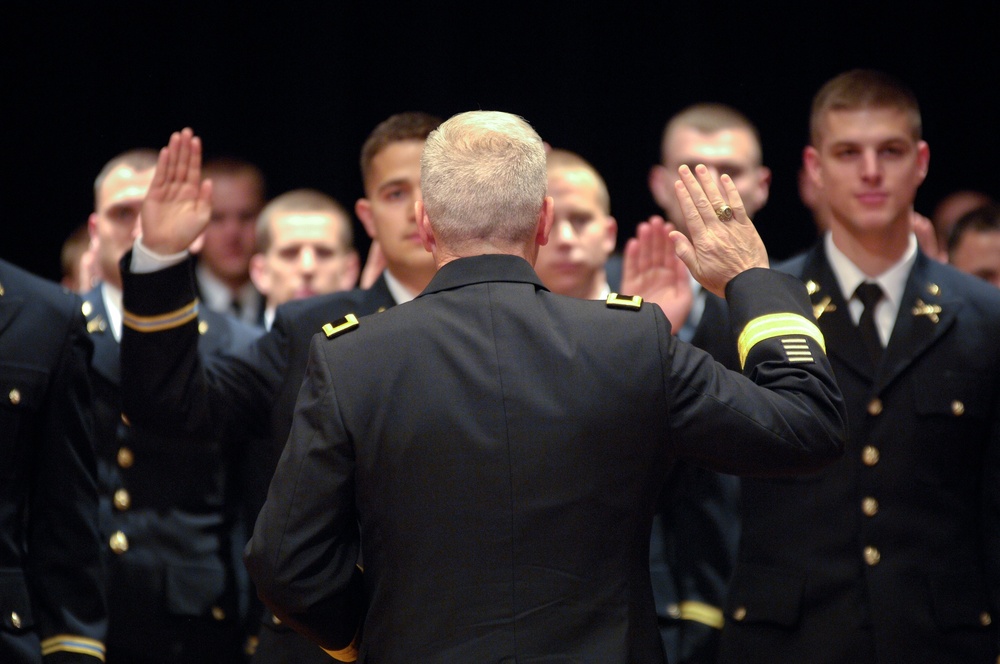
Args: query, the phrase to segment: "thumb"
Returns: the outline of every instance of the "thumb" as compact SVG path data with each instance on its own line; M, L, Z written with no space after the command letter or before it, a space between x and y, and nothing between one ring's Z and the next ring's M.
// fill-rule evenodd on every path
M674 244L675 253L693 274L697 274L697 258L693 246L688 238L681 232L674 230L670 232L669 236Z

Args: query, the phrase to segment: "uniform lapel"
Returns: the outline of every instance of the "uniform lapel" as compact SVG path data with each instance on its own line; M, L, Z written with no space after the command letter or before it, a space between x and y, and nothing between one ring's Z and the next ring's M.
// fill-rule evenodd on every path
M910 364L923 353L952 326L963 303L943 290L933 278L931 266L928 259L922 253L918 253L917 259L908 279L897 317L878 377L877 390L882 390L905 371Z
M84 311L87 321L87 329L94 346L92 365L97 373L115 385L120 385L120 363L119 346L110 328L110 322L103 301L101 286L97 286L85 295Z
M818 243L806 258L802 276L813 304L813 310L819 327L827 341L827 354L838 359L869 381L874 380L874 371L869 357L865 352L860 333L853 321L837 280L826 259L822 243Z

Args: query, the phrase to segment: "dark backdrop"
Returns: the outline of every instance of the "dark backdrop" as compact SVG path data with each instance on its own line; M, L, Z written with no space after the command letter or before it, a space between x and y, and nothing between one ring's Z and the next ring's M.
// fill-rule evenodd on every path
M444 116L475 108L511 111L526 117L549 143L582 153L607 177L622 244L638 221L657 211L645 185L648 169L658 158L659 134L667 117L694 101L722 101L742 109L761 129L766 162L774 172L771 200L756 221L773 257L789 256L811 241L812 225L798 200L795 179L805 139L810 97L827 78L858 65L886 69L912 85L921 101L932 155L930 175L916 204L927 215L938 198L958 187L980 188L996 196L1000 139L996 130L1000 8L947 3L886 3L861 10L854 3L591 3L407 3L287 3L280 8L256 7L244 2L91 2L12 2L0 7L0 155L4 168L0 183L1 256L48 277L58 278L58 252L64 237L92 211L92 180L105 161L124 149L164 144L171 131L189 124L203 137L207 154L236 154L261 164L273 194L304 186L325 190L349 206L362 193L357 162L361 142L376 123L397 110L424 110ZM361 248L368 243L357 224Z

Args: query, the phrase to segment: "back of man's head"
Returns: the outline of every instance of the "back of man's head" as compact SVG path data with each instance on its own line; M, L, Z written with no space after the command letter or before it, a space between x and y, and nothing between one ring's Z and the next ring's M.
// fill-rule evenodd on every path
M540 137L522 118L502 112L473 111L454 116L428 136L421 161L421 184L426 212L438 241L457 250L483 240L500 244L522 244L533 236L537 228L547 186L545 150Z
M909 115L912 135L915 141L921 140L922 128L921 116L916 96L905 84L886 73L874 70L856 69L841 74L828 81L814 96L810 119L810 139L813 146L819 146L822 132L822 123L827 113L839 111L854 111L870 109L896 109Z

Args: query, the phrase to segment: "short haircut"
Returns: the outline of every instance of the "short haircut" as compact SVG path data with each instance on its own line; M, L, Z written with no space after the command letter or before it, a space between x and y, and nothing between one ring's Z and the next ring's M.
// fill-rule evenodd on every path
M260 168L254 164L241 158L230 156L219 156L205 161L202 167L202 178L231 177L247 177L252 180L261 201L266 200L266 179Z
M64 242L61 248L60 258L62 274L63 277L71 277L75 279L81 258L85 252L89 249L91 240L87 223L83 223L71 232Z
M596 182L597 201L605 215L610 214L610 198L606 183L601 175L591 164L578 154L564 149L553 149L546 156L548 174L561 170L583 170L592 174Z
M97 210L99 206L100 192L103 183L112 172L122 166L126 166L135 171L146 171L156 166L159 154L156 150L148 148L141 148L127 151L119 154L107 162L100 171L94 181L94 209Z
M423 142L427 136L441 124L442 120L435 116L421 112L403 112L391 116L377 125L372 131L362 146L360 161L361 174L364 182L367 183L374 157L389 145L394 143L413 140Z
M763 159L760 136L757 127L742 113L736 109L727 105L719 103L697 103L686 108L677 113L668 121L663 131L661 142L661 162L667 163L667 149L668 141L672 132L681 127L687 127L704 134L713 134L724 130L741 129L748 131L753 138L756 149L754 156L756 165L760 165Z
M520 117L501 112L473 111L454 116L429 135L425 144L421 161L421 183L425 208L435 233L441 242L457 250L481 239L520 245L535 233L547 186L545 149L539 135Z
M949 259L953 259L956 251L961 243L963 237L970 232L986 233L991 232L1000 232L1000 204L990 203L965 214L956 222L949 234L947 244Z
M870 109L895 109L906 113L910 119L912 136L915 141L920 141L922 133L922 121L918 102L914 93L899 80L884 72L865 69L856 69L838 75L823 85L814 97L810 118L810 141L814 147L818 147L821 136L821 124L827 113L834 111L852 111Z
M266 253L270 248L272 240L271 222L276 215L285 213L296 212L302 213L309 212L331 213L338 221L338 233L344 250L348 251L354 249L352 221L344 207L333 198L322 192L310 189L298 189L283 194L275 198L264 207L257 219L256 234L256 248L259 253Z

